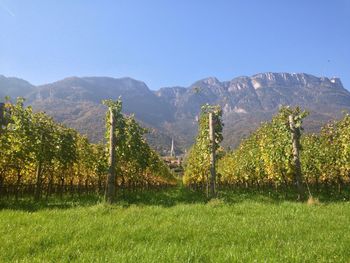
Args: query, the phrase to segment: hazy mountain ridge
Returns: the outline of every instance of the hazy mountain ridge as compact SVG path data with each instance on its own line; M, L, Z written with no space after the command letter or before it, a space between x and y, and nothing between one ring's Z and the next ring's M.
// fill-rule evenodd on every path
M6 96L16 97L20 96L27 95L33 91L35 90L35 86L26 81L25 80L13 77L6 77L2 75L0 75L0 98L4 98Z
M101 103L102 99L117 99L120 95L123 100L124 112L135 115L145 126L150 128L152 132L148 138L152 145L160 151L168 148L172 137L174 137L178 146L183 149L190 145L197 131L197 119L201 105L208 103L221 105L224 113L225 128L224 132L225 138L224 145L234 147L245 136L256 128L262 121L269 120L281 105L299 105L307 109L312 113L305 123L308 130L315 131L328 120L342 115L342 110L350 111L350 92L345 90L339 78L317 77L303 73L273 73L269 72L254 75L250 77L238 77L228 81L219 81L216 77L211 77L200 80L188 87L170 87L162 88L156 91L151 91L144 82L138 81L130 78L90 77L71 77L52 83L35 87L29 83L20 79L0 77L0 96L8 95L15 97L20 95L28 98L28 103L33 105L33 109L45 111L56 119L88 135L92 140L97 141L103 137L105 108Z

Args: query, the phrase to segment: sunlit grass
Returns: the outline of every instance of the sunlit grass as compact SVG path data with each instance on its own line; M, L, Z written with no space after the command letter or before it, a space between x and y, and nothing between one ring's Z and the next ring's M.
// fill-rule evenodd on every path
M223 193L218 198L208 202L203 195L181 188L153 193L126 193L115 206L107 206L100 202L99 198L94 196L81 199L68 198L62 202L58 198L37 204L24 200L16 204L3 202L0 212L0 262L24 261L30 262L216 262L350 262L350 202L330 202L311 205L289 201L277 200L271 197L250 193L245 194Z

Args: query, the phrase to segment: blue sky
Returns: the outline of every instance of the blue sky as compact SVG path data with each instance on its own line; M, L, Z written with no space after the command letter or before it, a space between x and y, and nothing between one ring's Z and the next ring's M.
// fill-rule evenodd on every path
M337 76L341 78L345 87L350 88L350 1L346 0L243 0L239 1L173 0L116 1L68 0L0 0L0 74L19 77L27 80L34 84L41 84L61 79L70 76L105 76L120 77L127 76L142 80L153 90L160 87L178 85L187 86L196 80L210 76L215 76L221 80L228 80L241 75L251 75L261 72L304 72L321 76Z

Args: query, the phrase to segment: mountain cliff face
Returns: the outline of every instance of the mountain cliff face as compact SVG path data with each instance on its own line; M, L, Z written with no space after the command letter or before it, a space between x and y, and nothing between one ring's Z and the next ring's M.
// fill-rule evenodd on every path
M327 107L349 107L349 92L344 89L339 79L318 78L311 75L305 74L273 73L263 73L248 77L239 77L229 81L220 82L215 78L209 78L198 81L188 88L163 88L156 92L157 96L165 100L176 108L178 114L190 116L197 113L200 106L204 103L214 103L222 106L225 113L246 113L258 111L274 111L281 105L298 105L312 109L317 109ZM326 112L330 109L327 108Z
M223 108L225 125L224 132L224 146L235 147L240 140L258 127L262 121L269 120L281 105L298 105L310 111L311 115L305 120L306 131L318 131L321 126L330 119L340 117L343 110L350 111L350 93L345 89L338 78L317 77L302 73L261 73L250 77L240 77L221 82L213 77L200 80L188 87L172 87L162 88L157 91L152 91L142 82L128 78L117 79L105 77L69 78L53 83L36 87L18 79L9 81L0 76L0 96L9 95L14 97L20 95L28 97L28 103L33 105L34 109L45 111L56 119L88 135L92 140L97 141L103 137L105 108L100 103L102 99L123 97L124 113L130 114L134 113L137 119L145 126L150 128L151 133L147 138L154 147L161 151L169 148L171 137L174 137L180 151L190 146L197 131L197 121L201 106L206 103L213 104L218 104Z
M227 81L221 82L217 79L212 77L198 81L187 88L163 88L154 93L168 102L174 109L174 122L168 124L164 127L168 133L185 139L194 137L196 130L196 119L199 113L200 106L205 103L218 104L223 108L225 125L224 132L224 145L234 147L238 144L240 140L258 127L262 121L269 120L281 105L298 105L310 111L311 115L305 122L307 131L318 131L321 126L330 119L340 117L343 110L350 110L350 93L345 89L338 78L320 78L302 73L298 74L282 73L262 73L249 77L240 77ZM185 145L191 144L192 140L184 141Z

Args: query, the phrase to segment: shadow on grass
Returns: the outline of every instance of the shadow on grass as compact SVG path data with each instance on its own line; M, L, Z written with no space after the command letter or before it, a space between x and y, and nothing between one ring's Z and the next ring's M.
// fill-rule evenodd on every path
M180 204L204 204L209 201L204 192L200 191L195 191L182 186L178 186L169 189L161 190L138 191L134 192L126 191L117 192L116 205L124 207L129 207L130 205L147 206L154 206L171 207ZM69 209L77 207L86 207L93 206L99 203L103 203L103 196L95 194L94 195L74 196L64 196L63 199L56 197L50 197L49 199L38 202L34 202L32 198L23 198L17 201L13 200L0 200L0 210L8 209L13 210L18 210L32 212L45 209ZM296 192L289 190L281 190L277 191L273 189L232 188L234 189L222 189L218 191L217 198L227 205L232 205L242 202L251 201L277 205L284 201L296 202ZM321 203L341 202L350 200L350 193L349 189L344 189L340 194L336 191L318 191L311 189L313 196L319 199Z
M226 189L219 192L219 196L227 203L236 203L246 201L254 201L264 203L271 203L278 204L286 201L291 202L299 202L297 199L297 192L290 188L286 189L281 188L277 190L272 188L259 189L249 188L236 188L234 189ZM311 196L310 196L307 191L305 194L306 198L303 202L307 202L308 197L312 197L322 203L326 204L340 202L346 202L350 201L350 188L344 188L340 193L336 188L318 189L311 187L310 190Z
M44 209L68 209L76 207L86 207L95 205L102 201L102 197L98 195L86 195L84 196L65 196L62 198L55 196L50 197L46 200L44 199L38 202L34 201L32 197L25 197L21 198L17 201L12 198L8 200L9 199L0 199L0 210L8 209L15 210L20 210L30 212L32 212Z

